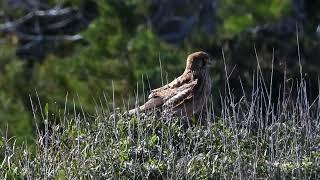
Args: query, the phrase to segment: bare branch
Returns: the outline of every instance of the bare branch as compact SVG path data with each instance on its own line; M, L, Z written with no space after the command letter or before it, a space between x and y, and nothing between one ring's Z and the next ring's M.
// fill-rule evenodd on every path
M83 30L87 28L90 23L98 14L96 9L90 9L90 13L75 7L66 7L56 6L50 9L40 9L34 8L24 16L13 21L10 21L0 24L0 33L6 33L15 34L19 40L19 44L16 50L17 55L25 59L41 59L51 52L63 42L66 41L77 41L83 39L79 33ZM95 2L91 1L90 7L96 6ZM35 0L34 2L27 2L35 5L39 1ZM19 1L18 3L23 3Z
M17 31L15 30L19 28L19 26L23 26L25 23L36 20L34 19L40 17L51 18L55 18L58 16L64 16L69 15L73 12L79 10L76 8L65 8L63 9L52 9L44 11L42 10L33 11L22 17L12 22L7 22L3 24L0 24L0 31L4 32L8 32Z

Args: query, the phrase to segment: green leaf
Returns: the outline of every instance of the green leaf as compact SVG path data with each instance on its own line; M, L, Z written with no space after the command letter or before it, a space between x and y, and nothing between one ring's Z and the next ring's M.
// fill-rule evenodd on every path
M149 140L149 144L148 142L149 146L153 147L158 144L159 140L159 137L157 135L153 135Z
M49 111L49 106L47 102L45 106L45 112L47 116Z

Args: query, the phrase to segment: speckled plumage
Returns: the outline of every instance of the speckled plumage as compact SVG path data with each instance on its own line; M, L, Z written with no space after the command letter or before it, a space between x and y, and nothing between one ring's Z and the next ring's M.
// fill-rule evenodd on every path
M173 110L174 114L186 116L190 117L194 115L199 113L205 104L210 94L211 90L211 83L208 66L211 62L209 55L204 52L200 51L191 54L188 56L185 70L183 74L168 84L162 87L152 90L151 91L147 102L143 105L137 108L130 110L128 114L134 114L140 111L147 111L156 108L163 110L169 109L169 108Z

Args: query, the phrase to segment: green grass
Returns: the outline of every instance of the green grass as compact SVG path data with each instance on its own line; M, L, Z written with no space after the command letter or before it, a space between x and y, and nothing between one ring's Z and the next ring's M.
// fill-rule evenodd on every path
M206 109L206 116L189 120L165 114L158 116L141 114L136 117L128 117L107 103L101 103L97 108L96 114L92 116L66 109L54 117L60 117L60 123L54 125L50 124L50 107L44 105L42 109L44 126L43 131L39 130L34 146L20 145L15 145L15 139L4 136L0 142L0 148L3 159L0 165L0 176L6 179L93 179L97 178L150 179L263 179L318 179L320 172L320 101L309 102L307 97L305 81L301 78L296 85L288 88L285 79L282 87L277 95L270 93L271 87L267 87L260 73L257 73L254 87L249 91L244 93L240 100L236 101L227 83L225 95L221 95L221 111L217 112L209 103ZM277 103L272 101L272 96L279 96Z

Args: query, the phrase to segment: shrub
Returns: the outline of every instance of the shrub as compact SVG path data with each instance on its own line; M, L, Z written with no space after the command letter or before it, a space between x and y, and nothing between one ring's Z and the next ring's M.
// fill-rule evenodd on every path
M226 90L227 97L221 97L221 112L215 112L211 106L207 106L207 115L198 119L187 120L183 118L173 117L169 114L158 116L140 114L136 117L128 117L115 109L102 108L94 117L87 117L83 113L75 111L67 111L62 115L61 123L50 126L48 119L49 106L47 105L43 108L45 131L38 134L35 151L31 151L27 146L14 146L14 139L2 138L1 150L5 156L1 166L1 176L7 178L59 178L63 179L82 178L126 178L139 179L143 178L172 179L207 179L220 178L235 179L242 178L249 179L265 178L274 179L280 178L317 179L319 172L319 155L318 151L320 141L319 114L319 99L314 102L309 102L306 95L305 82L302 78L297 85L297 97L283 89L278 92L283 94L277 103L271 103L271 87L267 87L258 70L255 87L251 91L251 96L244 95L239 101L235 102L229 86Z

